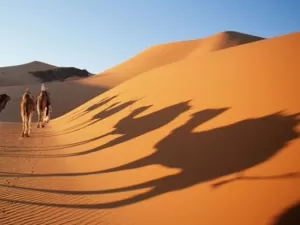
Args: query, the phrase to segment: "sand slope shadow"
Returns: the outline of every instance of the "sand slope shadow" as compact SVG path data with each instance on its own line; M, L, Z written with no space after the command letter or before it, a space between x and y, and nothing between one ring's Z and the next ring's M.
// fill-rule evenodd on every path
M293 205L285 211L281 214L283 215L278 216L278 218L276 218L276 222L271 224L274 225L299 225L300 223L300 200L299 202Z
M89 120L76 125L69 128L59 133L57 133L53 135L48 135L48 136L54 136L69 134L83 129L95 124L101 121L102 120L107 118L125 109L140 100L140 99L136 100L132 100L119 104L119 102L114 103L109 106L105 109L95 115ZM42 136L47 136L46 134Z
M94 110L95 110L108 103L117 97L118 97L118 95L114 95L116 96L113 96L109 98L107 97L103 99L99 102L94 104L93 105L88 107L84 110L80 111L74 113L72 117L71 116L70 121L73 121L79 118L80 117L81 117Z
M56 146L48 147L44 150L40 148L35 150L30 150L31 152L36 151L48 151L57 150L65 148L74 147L89 143L100 139L110 135L121 134L122 136L118 137L107 143L98 147L81 152L66 154L33 155L27 154L9 154L14 152L21 153L26 151L21 151L12 147L11 150L4 151L4 153L0 153L0 156L9 157L35 157L39 158L44 157L65 157L78 156L99 151L130 140L143 135L152 131L160 128L164 126L172 121L181 114L189 110L191 107L189 104L190 101L187 101L176 104L170 106L159 110L144 116L137 118L135 117L137 116L151 107L152 105L140 107L135 109L127 116L122 119L114 126L114 130L105 134L86 140L74 143L64 145L60 146ZM95 115L99 120L104 119L111 115L123 109L133 103L133 101L129 101L119 105L120 107L116 108L113 110L106 109Z
M172 121L181 114L187 111L192 107L189 105L190 99L189 101L178 103L162 109L141 117L135 118L137 116L141 113L151 107L151 105L147 106L140 107L132 111L129 115L122 119L114 126L114 130L110 132L100 136L90 139L90 141L94 141L107 136L117 134L121 134L122 136L116 138L103 145L99 146L95 148L80 152L67 154L40 155L39 157L67 157L84 155L102 150L130 140L143 135L152 131L158 129ZM108 116L115 111L104 111L96 115L98 121L99 120ZM80 143L79 144L90 142L88 140ZM132 104L131 102L127 102L128 104Z
M18 150L13 150L17 147L12 146L10 151L3 151L6 153L0 153L0 156L13 157L51 157L61 157L78 156L94 152L117 145L143 135L152 131L158 129L172 121L181 114L189 110L192 107L188 104L191 100L172 105L159 110L144 116L137 118L136 117L143 112L149 109L152 105L140 107L135 109L127 116L122 119L114 126L114 130L105 134L86 140L74 143L58 146L47 147L44 151L60 150L60 149L79 146L85 144L95 141L107 136L112 135L118 134L122 135L105 144L92 149L87 150L82 152L67 154L38 155L20 154L8 154L15 152L25 152ZM101 120L106 118L120 111L134 103L136 101L129 101L119 105L119 107L114 107L110 106L93 117L98 119L96 120ZM36 151L43 151L43 149L39 148L35 150L30 150L31 152ZM4 146L0 146L1 147L5 147L9 149L9 147ZM95 121L91 122L95 124Z
M188 188L203 182L212 181L223 176L242 172L250 168L266 161L280 151L291 141L299 137L299 133L294 129L299 122L298 115L285 115L281 113L277 113L258 118L244 120L233 124L205 131L192 133L193 129L227 110L227 108L220 109L210 109L201 111L193 114L190 120L185 124L172 131L171 134L161 140L154 147L158 150L148 156L118 167L96 172L90 172L96 174L114 172L118 172L124 170L137 169L141 167L157 164L172 168L180 168L181 172L161 178L130 186L113 189L95 191L94 193L102 194L109 193L115 193L125 191L138 190L144 188L153 188L149 191L130 198L108 203L87 205L82 203L81 205L44 203L20 201L18 203L27 204L73 208L113 208L135 203L170 192ZM277 178L284 178L299 177L299 173L291 173L277 176ZM131 128L127 126L121 126L123 132ZM276 177L265 177L265 179L276 179ZM254 177L254 179L264 179L264 177Z

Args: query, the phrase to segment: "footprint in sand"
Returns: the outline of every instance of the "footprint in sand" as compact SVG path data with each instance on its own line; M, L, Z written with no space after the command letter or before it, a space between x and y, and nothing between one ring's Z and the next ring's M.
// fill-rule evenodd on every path
M9 180L5 180L6 184L10 185L11 183L11 181Z

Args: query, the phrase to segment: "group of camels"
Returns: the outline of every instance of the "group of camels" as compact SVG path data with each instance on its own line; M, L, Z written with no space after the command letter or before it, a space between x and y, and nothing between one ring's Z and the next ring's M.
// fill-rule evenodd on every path
M34 97L31 93L28 88L25 91L21 98L20 107L20 112L22 120L22 132L21 136L24 137L28 137L30 136L31 128L31 123L32 117L35 111L37 108L38 122L37 128L44 127L45 127L45 124L49 122L50 117L51 105L49 94L46 90L43 84L41 90L37 97L36 101L34 101ZM6 94L0 94L0 112L5 109L5 107L10 100L11 102L11 97Z

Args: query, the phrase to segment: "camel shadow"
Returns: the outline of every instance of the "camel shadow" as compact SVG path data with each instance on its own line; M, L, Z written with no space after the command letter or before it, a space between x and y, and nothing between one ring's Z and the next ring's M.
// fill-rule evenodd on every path
M90 140L90 141L94 141L101 138L105 137L109 135L121 134L122 136L118 137L107 143L98 147L81 152L76 153L66 154L52 155L55 157L63 157L78 156L91 153L117 145L135 138L150 132L159 128L169 123L181 114L187 111L192 107L188 105L190 101L178 103L149 114L141 117L135 118L137 116L151 107L151 105L147 106L140 107L134 110L127 116L119 121L114 127L113 131L97 137ZM111 111L103 111L98 114L94 116L99 120L108 116L106 115L111 113ZM95 123L96 121L92 122Z
M92 149L87 150L82 152L66 154L38 155L28 155L30 154L22 155L14 155L19 157L23 156L30 157L35 157L39 158L44 157L65 157L78 156L95 152L117 145L143 135L159 128L169 123L181 114L187 111L192 107L189 105L190 99L189 101L178 103L151 113L147 115L136 118L136 116L149 109L152 105L140 107L135 109L127 116L122 119L114 126L114 130L105 134L86 140L79 142L60 146L56 146L49 148L43 151L49 151L62 149L68 147L74 147L92 142L98 140L107 136L112 135L118 134L122 135L112 140L107 143ZM113 107L111 111L109 108L102 111L93 117L99 120L106 118L113 113L116 113L121 110L124 106L128 107L130 102L126 102L121 104L119 108ZM13 156L6 154L0 154L0 156ZM21 152L18 150L11 150L11 152ZM34 151L42 151L40 148Z
M183 125L173 130L170 134L154 145L156 151L150 155L132 162L114 168L82 174L76 173L73 176L116 172L137 169L151 165L160 165L171 168L177 168L182 170L178 173L142 183L129 186L112 189L91 191L66 191L38 189L30 189L34 191L51 192L59 194L81 195L90 194L100 194L117 193L127 191L139 190L145 188L152 188L148 191L126 199L100 204L85 205L61 204L31 202L19 201L19 203L26 204L73 208L85 208L92 209L113 208L120 207L139 202L171 192L181 190L205 182L213 181L224 176L234 174L238 174L237 178L227 182L244 179L262 180L263 179L281 179L300 178L300 173L298 172L274 176L248 177L241 175L246 170L265 162L282 150L289 142L299 137L299 133L295 129L299 122L297 118L298 114L292 115L285 115L282 113L276 113L262 117L249 119L209 130L198 132L193 132L193 129L206 122L225 112L229 108L223 108L219 109L208 109L192 114L192 117ZM139 122L135 127L143 127L145 124L143 117L133 119L129 117L120 121L116 126L116 132L125 133L125 139L114 140L110 145L115 144L133 137L131 133L132 125ZM36 174L32 176L45 176ZM139 133L134 133L135 137ZM65 175L70 176L73 174L66 174ZM164 116L169 119L168 115Z
M241 173L249 168L253 167L268 160L286 146L290 141L300 137L295 128L299 122L298 115L292 115L288 116L278 113L259 118L249 119L225 126L206 131L192 133L193 129L227 110L227 108L221 109L210 109L198 112L193 114L191 119L185 124L172 131L172 133L160 141L154 146L157 151L148 156L118 167L97 172L100 173L119 172L125 170L137 169L145 166L154 165L160 165L171 168L177 168L182 170L179 173L143 183L114 190L106 190L110 193L114 192L134 190L153 187L151 191L133 197L129 199L107 204L107 206L121 206L141 201L156 196L170 192L187 188L203 182L211 181L224 176L236 173ZM295 176L299 176L298 173L286 174L287 177Z
M281 215L276 218L276 222L271 225L299 225L300 223L300 200L299 202L293 205L281 214Z
M108 97L105 98L99 102L94 104L95 105L90 106L84 110L82 111L76 112L78 113L74 113L73 117L70 118L70 121L73 121L79 118L80 117L81 117L92 111L97 109L98 108L99 108L108 103L117 97L118 97L118 95L114 95L116 96Z
M102 120L107 118L127 108L135 103L141 99L137 99L139 100L132 100L125 102L121 104L118 102L112 104L105 109L95 115L89 120L76 125L64 130L64 131L54 135L49 135L51 136L55 136L69 134L78 131L95 124L101 121ZM96 106L93 106L93 108L94 110ZM103 105L103 102L100 104ZM86 114L82 114L82 116L84 115ZM108 98L107 102L109 100Z

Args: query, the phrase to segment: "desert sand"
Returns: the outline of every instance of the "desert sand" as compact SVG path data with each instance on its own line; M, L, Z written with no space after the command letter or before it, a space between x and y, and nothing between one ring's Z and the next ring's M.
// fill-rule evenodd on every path
M216 34L210 37L195 40L175 42L171 43L163 44L148 48L143 51L132 58L114 67L94 76L73 80L77 77L67 78L65 82L54 81L45 83L51 94L51 98L53 102L53 109L52 118L57 118L72 110L91 99L124 82L148 71L155 69L193 57L202 57L208 53L240 45L247 44L256 41L263 40L264 38L236 32L229 31ZM37 96L40 89L41 81L28 72L33 71L44 71L49 69L58 68L55 66L36 61L27 64L16 66L0 68L3 74L2 79L0 74L0 82L1 92L10 95L13 100L7 107L9 108L0 115L0 121L11 122L20 122L19 109L19 100L25 89L29 88L32 93ZM34 117L34 122L36 122L36 117Z
M112 82L107 78L106 91L51 121L45 129L37 129L33 123L31 138L19 139L21 130L20 123L12 122L0 122L0 152L1 156L0 173L0 224L144 224L235 225L266 225L299 224L300 204L300 150L299 129L300 109L299 96L300 66L297 59L300 49L300 32L267 39L260 39L254 42L211 51L222 43L212 41L188 51L184 47L180 50L177 43L167 45L169 50L162 53L163 57L152 63L150 59L145 59L145 64L132 59L131 63L123 67L125 79L120 84L117 77L122 75L121 64L118 70L120 75L112 76ZM92 80L102 79L98 76L78 81L82 86L85 81L86 87L92 87ZM66 108L67 100L56 98L55 108ZM7 107L2 113L11 113L14 109ZM72 91L73 86L64 86L64 90ZM227 36L223 33L215 36ZM180 52L178 57L173 54Z

